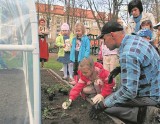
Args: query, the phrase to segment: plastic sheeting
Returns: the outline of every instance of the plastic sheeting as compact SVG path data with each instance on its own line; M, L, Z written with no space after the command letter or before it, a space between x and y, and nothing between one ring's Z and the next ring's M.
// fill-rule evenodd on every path
M39 87L40 89L39 82L39 53L37 29L37 21L35 11L35 5L34 0L0 0L0 58L0 100L1 98L0 107L0 124L26 124L33 123L40 124L40 92ZM28 46L33 46L33 50L27 50ZM37 92L34 88L37 86ZM36 103L34 98L37 97ZM36 111L39 114L35 114ZM36 85L33 83L36 82ZM37 80L34 79L37 78ZM26 44L26 49L25 47ZM35 93L35 97L34 96Z

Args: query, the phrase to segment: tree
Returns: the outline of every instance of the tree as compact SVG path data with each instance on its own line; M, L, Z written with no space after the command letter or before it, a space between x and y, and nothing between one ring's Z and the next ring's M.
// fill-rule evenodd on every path
M39 3L41 3L45 4L45 11L47 19L47 27L50 28L50 22L51 16L50 18L51 14L51 5L53 4L54 0L46 0L48 1L44 0L37 0L36 4L37 2L37 5L38 9L37 7L38 15L38 21L39 19L39 10L40 8Z
M160 1L159 0L155 0L156 10L157 22L159 22L160 20L160 15L158 14L160 14L159 10L160 12L159 7L160 6L159 3Z
M159 5L160 0L143 0L142 3L143 3L143 7L145 12L149 12L153 13L153 14L155 17L157 22L159 22L160 20L160 14L159 16L160 12L160 8L159 10L160 5L160 3Z
M88 3L94 17L94 19L95 19L100 30L101 30L101 26L100 26L102 22L104 24L106 21L111 20L117 20L118 18L118 16L120 9L121 4L122 6L123 0L102 0L98 2L94 3L96 2L93 0L87 0ZM106 15L105 19L104 16L100 15L99 9L102 8L103 8L102 12L106 13L105 17ZM98 15L99 16L95 16L95 11Z

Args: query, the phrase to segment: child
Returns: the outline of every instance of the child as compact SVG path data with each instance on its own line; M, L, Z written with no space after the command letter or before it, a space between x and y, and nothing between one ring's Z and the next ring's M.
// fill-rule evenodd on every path
M67 70L69 73L69 78L72 79L73 79L73 63L71 63L70 58L69 59L70 53L71 43L73 38L73 34L71 33L70 32L69 25L67 23L63 23L65 24L62 24L61 29L61 33L56 39L56 46L59 47L58 55L58 59L57 60L62 63L63 63L63 69L64 77L62 77L62 79L67 80L68 76L67 78L68 74L67 76ZM67 67L68 64L68 69Z
M148 29L144 29L146 28L139 30L137 33L137 35L144 38L149 42L150 42L150 43L156 50L159 55L160 55L160 53L158 49L159 48L155 46L152 40L152 31Z
M141 29L148 29L152 31L152 40L154 40L156 36L154 30L153 29L153 25L151 21L152 20L146 20L142 22L140 28Z
M152 38L152 34L153 34L151 30L146 28L144 28L140 30L137 32L137 35L144 38L148 41L150 41Z
M78 73L80 77L80 78L78 82L71 90L69 96L69 100L68 100L62 104L62 106L65 110L66 109L71 105L72 101L74 101L79 95L82 92L89 95L90 94L98 94L95 97L91 98L94 104L98 103L104 99L104 98L112 93L113 87L115 84L115 82L113 80L109 85L108 80L109 72L107 70L103 69L103 65L97 62L95 62L94 64L93 59L89 58L85 58L80 62L79 67Z
M82 61L83 58L88 58L90 54L90 41L88 37L88 36L85 35L85 28L83 24L81 23L77 23L75 26L75 32L76 36L74 39L73 37L72 44L70 55L70 59L73 63L74 61L74 80L73 80L69 83L75 85L78 80L77 72L78 68L78 65L80 61Z
M40 54L40 59L42 69L44 66L44 62L47 62L49 57L48 47L47 38L48 34L49 34L47 26L46 28L45 20L44 19L40 19L39 22L39 28L38 32L39 36L39 40Z

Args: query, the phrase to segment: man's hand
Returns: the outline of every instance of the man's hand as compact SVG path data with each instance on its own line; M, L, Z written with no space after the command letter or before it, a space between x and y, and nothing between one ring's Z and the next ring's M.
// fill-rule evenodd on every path
M68 109L72 102L72 100L70 99L68 100L66 100L62 105L63 110L64 109Z
M92 100L94 104L101 103L99 102L104 101L104 97L100 94L98 94L94 97L90 99Z
M89 112L89 116L91 120L92 118L92 120L97 118L97 115L104 111L106 107L105 107L103 102L102 101L100 102L99 103L92 106Z
M121 67L119 67L121 66L117 67L113 70L111 71L109 77L108 78L108 82L109 84L112 83L114 77L115 78L120 72L121 74Z

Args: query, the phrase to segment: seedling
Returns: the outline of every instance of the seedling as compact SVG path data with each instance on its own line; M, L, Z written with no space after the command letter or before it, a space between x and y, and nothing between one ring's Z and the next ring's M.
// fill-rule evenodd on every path
M68 95L68 91L69 92L71 88L67 85L63 85L59 90L60 93L63 93L63 95Z
M48 95L49 99L49 101L53 101L53 97L55 96L55 89L54 91L53 87L49 87L47 90Z

